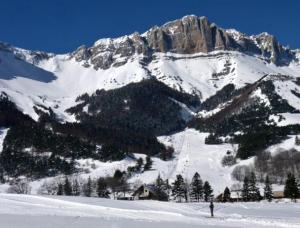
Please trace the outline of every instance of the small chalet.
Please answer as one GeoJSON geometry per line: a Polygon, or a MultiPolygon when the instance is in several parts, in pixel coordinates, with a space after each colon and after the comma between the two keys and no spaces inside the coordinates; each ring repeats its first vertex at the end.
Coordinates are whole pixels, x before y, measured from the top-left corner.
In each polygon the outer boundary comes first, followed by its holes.
{"type": "Polygon", "coordinates": [[[168,201],[168,195],[163,191],[162,191],[159,189],[154,185],[141,185],[132,195],[134,198],[134,200],[155,200],[164,201],[168,201]]]}
{"type": "Polygon", "coordinates": [[[242,201],[242,190],[240,189],[238,190],[231,190],[231,195],[230,197],[232,202],[237,202],[242,201]]]}
{"type": "Polygon", "coordinates": [[[280,199],[284,198],[284,192],[282,191],[273,191],[273,198],[276,199],[280,199]]]}
{"type": "MultiPolygon", "coordinates": [[[[237,202],[242,201],[242,196],[241,198],[242,192],[241,190],[231,190],[230,198],[230,202],[237,202]]],[[[224,202],[223,195],[223,193],[222,193],[218,195],[215,199],[216,202],[224,202]]]]}

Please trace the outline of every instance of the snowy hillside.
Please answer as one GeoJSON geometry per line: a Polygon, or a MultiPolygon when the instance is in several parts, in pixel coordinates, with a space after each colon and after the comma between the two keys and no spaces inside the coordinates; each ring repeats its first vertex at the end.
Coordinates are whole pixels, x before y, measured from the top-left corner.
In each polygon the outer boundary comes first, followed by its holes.
{"type": "MultiPolygon", "coordinates": [[[[133,82],[138,82],[153,76],[167,85],[178,90],[197,94],[200,98],[203,101],[213,95],[219,90],[230,83],[235,84],[237,89],[249,83],[253,83],[265,74],[273,74],[288,75],[294,78],[300,77],[300,63],[292,63],[288,66],[278,67],[272,63],[268,63],[256,57],[250,56],[237,52],[219,52],[208,54],[178,55],[179,54],[156,54],[155,59],[147,66],[142,65],[140,61],[142,56],[137,55],[132,57],[131,61],[119,67],[114,67],[104,70],[100,69],[96,70],[92,67],[86,68],[81,63],[71,59],[68,54],[51,57],[45,60],[41,60],[36,66],[18,59],[14,59],[12,55],[0,50],[0,59],[4,59],[0,62],[0,82],[1,90],[9,95],[10,99],[16,103],[22,110],[36,120],[38,116],[33,109],[33,106],[39,104],[51,108],[59,115],[62,120],[69,121],[75,120],[64,112],[66,109],[75,105],[75,101],[76,97],[86,92],[90,94],[99,89],[113,89],[121,87],[133,82]]],[[[293,95],[288,95],[289,91],[283,91],[279,89],[280,86],[285,87],[288,85],[281,84],[277,86],[279,94],[293,105],[300,105],[294,101],[295,99],[293,95]]],[[[292,89],[296,86],[290,83],[288,88],[292,89]]]]}
{"type": "MultiPolygon", "coordinates": [[[[178,20],[167,23],[160,27],[154,27],[141,35],[135,34],[114,39],[101,39],[95,42],[93,46],[89,48],[82,46],[73,52],[62,55],[56,55],[51,53],[35,52],[14,47],[2,42],[0,46],[0,89],[8,94],[13,101],[26,113],[36,120],[38,116],[31,106],[38,104],[53,108],[62,120],[75,121],[72,117],[64,113],[65,109],[75,105],[75,98],[86,92],[90,94],[99,89],[113,89],[121,87],[130,83],[153,77],[178,90],[198,94],[202,102],[213,95],[219,90],[230,83],[234,84],[238,89],[248,83],[253,83],[265,74],[282,75],[294,78],[300,77],[299,71],[300,65],[297,51],[286,49],[277,42],[274,37],[266,33],[255,36],[248,36],[232,29],[225,30],[217,27],[220,32],[229,37],[230,45],[242,47],[236,49],[232,47],[212,48],[208,51],[196,46],[196,50],[190,50],[188,46],[196,42],[201,42],[203,37],[195,37],[182,51],[178,46],[185,41],[178,37],[178,43],[174,43],[175,47],[171,50],[157,50],[150,45],[166,41],[155,40],[152,36],[159,30],[172,38],[183,32],[181,27],[191,26],[191,34],[195,29],[192,25],[198,21],[205,27],[200,29],[214,30],[216,25],[207,21],[207,18],[190,15],[178,20]],[[271,61],[275,55],[279,58],[285,58],[289,55],[293,56],[288,63],[280,65],[271,61]],[[247,44],[253,48],[248,50],[242,46],[247,44]],[[282,52],[274,53],[276,48],[282,52]],[[263,56],[266,54],[272,57],[263,56]]],[[[294,97],[288,97],[278,90],[281,96],[293,102],[294,97]]]]}
{"type": "MultiPolygon", "coordinates": [[[[165,136],[159,137],[160,141],[169,146],[173,146],[175,150],[174,157],[171,161],[164,161],[153,156],[153,165],[151,170],[141,173],[134,174],[128,181],[133,186],[139,183],[145,183],[150,184],[154,183],[159,174],[164,179],[168,179],[172,183],[175,179],[176,175],[181,174],[189,184],[195,172],[198,172],[203,180],[208,180],[214,190],[213,194],[216,196],[222,193],[226,187],[241,186],[241,183],[232,176],[232,171],[238,166],[249,165],[247,166],[254,167],[254,158],[243,160],[239,160],[234,166],[222,166],[222,160],[228,151],[235,151],[237,145],[228,144],[214,145],[209,145],[205,144],[205,138],[209,133],[200,133],[193,129],[188,129],[184,131],[170,136],[165,136]]],[[[106,162],[102,162],[91,159],[87,159],[77,160],[81,167],[90,171],[79,175],[84,179],[112,176],[116,170],[127,171],[127,167],[136,165],[136,159],[141,158],[145,160],[146,156],[142,154],[134,154],[135,159],[129,158],[120,161],[106,162]]],[[[278,144],[271,146],[268,150],[273,154],[281,150],[300,149],[300,146],[294,146],[295,137],[290,135],[290,138],[278,144]]],[[[57,181],[52,178],[46,178],[31,183],[32,193],[37,194],[42,184],[46,182],[51,183],[57,181]]],[[[274,185],[274,190],[283,191],[283,185],[274,185]]],[[[0,192],[5,192],[8,188],[4,186],[0,192]]],[[[263,187],[261,184],[261,192],[263,187]]]]}
{"type": "Polygon", "coordinates": [[[98,227],[108,228],[112,227],[116,228],[127,227],[164,227],[232,227],[284,227],[295,228],[300,226],[299,213],[299,204],[285,203],[256,203],[216,204],[216,214],[215,218],[210,218],[208,204],[203,203],[193,204],[182,204],[166,202],[150,201],[137,201],[133,202],[127,201],[117,201],[93,198],[69,197],[44,197],[20,195],[12,195],[0,194],[0,204],[2,205],[0,209],[0,227],[8,227],[39,228],[43,223],[43,227],[58,227],[56,228],[71,226],[75,228],[87,226],[91,228],[98,227]]]}
{"type": "Polygon", "coordinates": [[[299,52],[282,46],[273,36],[266,33],[252,36],[248,36],[232,29],[225,30],[208,21],[206,17],[197,17],[192,15],[150,29],[141,35],[137,33],[114,39],[100,39],[91,47],[82,46],[73,52],[61,55],[25,50],[0,42],[0,98],[1,104],[0,151],[5,140],[1,161],[7,178],[32,175],[32,167],[36,168],[33,185],[35,194],[44,177],[51,178],[59,174],[71,174],[78,170],[83,178],[113,175],[116,170],[127,171],[128,167],[133,166],[140,157],[145,160],[147,155],[152,155],[153,167],[146,172],[134,172],[128,180],[132,183],[139,181],[151,184],[159,174],[172,182],[178,173],[189,181],[195,172],[199,172],[202,179],[210,182],[216,195],[237,182],[231,174],[238,165],[253,165],[254,157],[264,150],[273,150],[283,144],[285,149],[299,149],[295,144],[295,137],[300,134],[300,61],[299,52]],[[236,163],[229,166],[222,165],[222,160],[229,150],[236,158],[236,163]],[[206,138],[211,135],[221,139],[221,143],[205,143],[206,138]],[[260,141],[264,141],[255,148],[249,147],[249,140],[260,141]],[[175,153],[166,158],[162,157],[170,151],[175,153]],[[253,119],[247,122],[248,117],[253,119]]]}

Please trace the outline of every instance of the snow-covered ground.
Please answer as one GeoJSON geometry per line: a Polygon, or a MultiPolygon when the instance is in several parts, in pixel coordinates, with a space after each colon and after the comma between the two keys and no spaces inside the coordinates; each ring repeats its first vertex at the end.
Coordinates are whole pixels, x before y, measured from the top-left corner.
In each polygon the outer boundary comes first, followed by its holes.
{"type": "Polygon", "coordinates": [[[256,203],[237,203],[229,204],[215,203],[215,218],[210,218],[208,203],[181,203],[150,201],[120,201],[95,198],[77,197],[61,197],[55,196],[47,197],[26,195],[0,194],[0,228],[63,228],[67,227],[78,228],[86,227],[93,228],[135,228],[139,227],[148,228],[172,228],[226,227],[288,227],[286,228],[300,227],[300,203],[268,203],[264,202],[256,203]]]}
{"type": "Polygon", "coordinates": [[[2,149],[3,145],[3,142],[6,136],[8,129],[4,128],[0,128],[0,152],[1,154],[3,147],[2,149]]]}
{"type": "Polygon", "coordinates": [[[300,113],[281,113],[277,115],[272,115],[270,116],[270,120],[272,120],[276,122],[278,126],[285,126],[289,125],[300,124],[300,113]]]}
{"type": "MultiPolygon", "coordinates": [[[[289,136],[289,138],[280,143],[273,145],[268,148],[268,151],[272,153],[273,154],[279,151],[285,150],[289,150],[294,148],[295,149],[300,151],[300,145],[296,145],[295,142],[295,140],[296,136],[291,136],[293,135],[289,136]]],[[[300,137],[299,135],[298,137],[300,137]]]]}

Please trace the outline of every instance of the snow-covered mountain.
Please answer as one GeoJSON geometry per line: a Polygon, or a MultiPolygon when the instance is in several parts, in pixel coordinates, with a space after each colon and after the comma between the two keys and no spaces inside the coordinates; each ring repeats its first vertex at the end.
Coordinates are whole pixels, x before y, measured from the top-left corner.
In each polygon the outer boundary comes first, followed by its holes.
{"type": "MultiPolygon", "coordinates": [[[[200,121],[220,116],[228,118],[243,112],[243,108],[252,107],[253,101],[266,105],[268,112],[267,120],[273,120],[273,124],[280,126],[295,125],[284,135],[299,134],[300,111],[300,52],[283,46],[271,34],[263,33],[258,35],[248,36],[233,29],[223,29],[212,23],[205,17],[199,17],[191,15],[150,29],[142,34],[137,33],[113,39],[100,39],[91,47],[82,46],[73,52],[61,55],[21,49],[0,42],[0,85],[1,97],[15,104],[18,110],[27,115],[35,121],[39,120],[42,114],[54,115],[58,125],[69,122],[87,125],[92,124],[99,127],[118,129],[118,134],[125,128],[134,128],[141,136],[140,130],[154,137],[160,136],[158,141],[175,149],[174,156],[170,161],[162,161],[158,157],[154,158],[154,170],[134,175],[133,180],[139,178],[150,183],[160,172],[166,178],[173,179],[178,172],[190,175],[196,171],[202,172],[205,179],[210,179],[215,188],[223,189],[228,182],[233,182],[231,175],[233,167],[223,167],[220,162],[229,150],[234,150],[240,143],[227,143],[211,146],[203,143],[208,131],[218,133],[221,138],[244,130],[238,128],[224,132],[211,126],[220,122],[215,122],[204,128],[200,121]],[[168,107],[169,116],[165,113],[158,115],[162,106],[168,107]],[[145,122],[146,129],[131,124],[145,122]],[[140,84],[148,80],[160,82],[157,84],[140,84]],[[126,119],[127,127],[115,127],[126,119]],[[213,180],[209,172],[214,172],[218,177],[213,180]],[[198,129],[183,130],[187,126],[198,129]],[[149,125],[153,131],[146,132],[149,125]],[[160,88],[153,92],[153,86],[160,88]],[[145,90],[150,91],[147,95],[143,94],[145,90]],[[167,125],[173,121],[176,125],[167,125]],[[157,101],[161,98],[162,104],[157,101]],[[165,123],[168,127],[163,128],[165,123]]],[[[7,124],[9,116],[2,115],[1,123],[6,130],[1,131],[9,135],[11,124],[7,124]]],[[[35,145],[29,143],[22,151],[45,153],[35,145]]],[[[110,166],[99,163],[99,171],[97,175],[111,173],[110,166]]],[[[107,142],[107,138],[99,140],[93,139],[101,147],[103,141],[107,142]]],[[[62,129],[52,126],[52,131],[62,133],[62,129]]],[[[91,139],[90,132],[83,136],[91,139]]],[[[73,131],[72,135],[81,138],[77,135],[73,131]]],[[[5,162],[3,155],[1,162],[5,162]]],[[[127,169],[126,165],[121,169],[127,169]]],[[[130,150],[127,145],[126,150],[130,150]]]]}

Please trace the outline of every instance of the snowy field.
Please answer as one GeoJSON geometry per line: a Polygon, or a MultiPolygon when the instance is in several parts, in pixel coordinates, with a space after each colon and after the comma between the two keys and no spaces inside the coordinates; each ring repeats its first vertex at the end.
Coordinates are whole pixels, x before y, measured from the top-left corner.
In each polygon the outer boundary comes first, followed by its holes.
{"type": "Polygon", "coordinates": [[[148,228],[157,227],[171,228],[217,227],[286,227],[291,228],[296,227],[300,227],[300,204],[284,202],[278,203],[239,203],[229,204],[215,203],[215,218],[210,218],[209,213],[208,204],[204,203],[180,203],[149,201],[119,201],[95,198],[73,197],[61,197],[55,196],[49,197],[26,195],[0,194],[0,228],[54,228],[70,227],[75,228],[81,227],[96,228],[134,228],[139,227],[148,228]]]}

